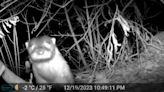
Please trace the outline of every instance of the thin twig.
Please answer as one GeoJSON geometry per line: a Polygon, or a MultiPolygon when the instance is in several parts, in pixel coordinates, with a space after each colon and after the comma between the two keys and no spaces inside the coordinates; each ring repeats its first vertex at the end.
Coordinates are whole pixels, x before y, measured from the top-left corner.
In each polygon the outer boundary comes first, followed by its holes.
{"type": "Polygon", "coordinates": [[[3,11],[10,6],[18,0],[16,0],[12,2],[6,6],[2,9],[0,11],[1,13],[3,11]]]}

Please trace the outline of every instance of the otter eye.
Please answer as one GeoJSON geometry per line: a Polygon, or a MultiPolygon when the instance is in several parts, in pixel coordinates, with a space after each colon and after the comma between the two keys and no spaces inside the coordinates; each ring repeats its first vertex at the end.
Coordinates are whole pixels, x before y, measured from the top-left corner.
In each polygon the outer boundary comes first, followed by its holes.
{"type": "Polygon", "coordinates": [[[44,42],[47,42],[45,43],[52,44],[52,41],[50,40],[48,40],[44,42]]]}

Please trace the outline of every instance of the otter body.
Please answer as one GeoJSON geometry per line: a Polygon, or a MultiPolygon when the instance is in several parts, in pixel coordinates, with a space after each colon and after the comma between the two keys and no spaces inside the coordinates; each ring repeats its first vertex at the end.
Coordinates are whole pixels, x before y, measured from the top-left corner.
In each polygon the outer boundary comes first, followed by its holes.
{"type": "Polygon", "coordinates": [[[55,38],[51,38],[47,36],[42,36],[44,37],[35,38],[26,43],[26,47],[28,51],[30,58],[30,60],[32,64],[32,69],[37,82],[38,83],[73,83],[73,78],[69,65],[68,66],[67,62],[63,57],[59,51],[56,45],[56,40],[55,38]]]}

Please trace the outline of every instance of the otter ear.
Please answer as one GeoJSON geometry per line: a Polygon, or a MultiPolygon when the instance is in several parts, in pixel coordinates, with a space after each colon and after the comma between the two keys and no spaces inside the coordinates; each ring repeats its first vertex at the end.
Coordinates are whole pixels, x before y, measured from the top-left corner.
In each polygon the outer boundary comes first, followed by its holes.
{"type": "Polygon", "coordinates": [[[56,38],[51,38],[52,43],[55,44],[56,44],[56,38]]]}
{"type": "Polygon", "coordinates": [[[25,42],[25,45],[27,49],[29,46],[29,42],[25,42]]]}

